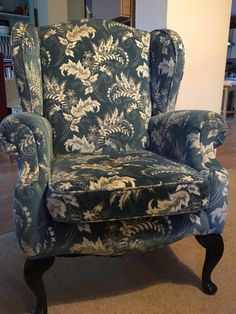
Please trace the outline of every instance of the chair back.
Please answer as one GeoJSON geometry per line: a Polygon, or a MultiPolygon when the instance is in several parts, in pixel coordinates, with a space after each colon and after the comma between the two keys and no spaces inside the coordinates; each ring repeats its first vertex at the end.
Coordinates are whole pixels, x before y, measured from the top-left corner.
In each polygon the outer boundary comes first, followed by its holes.
{"type": "Polygon", "coordinates": [[[168,41],[170,37],[167,31],[168,40],[161,36],[161,31],[156,31],[152,33],[131,28],[113,21],[91,19],[78,21],[71,23],[62,23],[37,29],[33,26],[20,24],[14,27],[12,34],[13,50],[17,80],[24,110],[37,112],[44,115],[51,123],[54,133],[54,152],[62,154],[68,152],[98,152],[131,150],[144,148],[148,137],[148,123],[152,113],[155,114],[168,109],[168,100],[163,106],[163,95],[157,94],[161,84],[161,94],[170,87],[165,84],[166,78],[169,86],[174,84],[169,82],[174,76],[174,66],[177,60],[168,54],[168,44],[158,57],[151,51],[152,47],[156,48],[157,43],[168,41]]]}

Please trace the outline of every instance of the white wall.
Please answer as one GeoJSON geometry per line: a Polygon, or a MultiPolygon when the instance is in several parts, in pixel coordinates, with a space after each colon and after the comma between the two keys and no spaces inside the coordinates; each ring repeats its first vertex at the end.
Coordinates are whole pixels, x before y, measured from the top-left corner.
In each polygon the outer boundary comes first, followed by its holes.
{"type": "Polygon", "coordinates": [[[67,0],[48,0],[48,25],[61,22],[65,22],[68,20],[67,15],[67,0]]]}
{"type": "Polygon", "coordinates": [[[92,5],[93,16],[94,18],[111,19],[115,18],[119,16],[120,16],[120,0],[93,0],[92,5]]]}
{"type": "Polygon", "coordinates": [[[85,11],[84,4],[84,0],[67,0],[67,5],[68,21],[73,20],[81,19],[85,17],[85,11]]]}
{"type": "MultiPolygon", "coordinates": [[[[155,29],[166,28],[167,22],[167,0],[136,0],[135,13],[136,17],[135,20],[135,24],[136,28],[142,29],[144,30],[151,31],[155,29]]],[[[176,0],[177,3],[180,0],[176,0]]]]}
{"type": "Polygon", "coordinates": [[[184,76],[177,102],[177,109],[206,109],[220,112],[223,86],[226,58],[231,6],[231,0],[177,0],[168,0],[167,19],[167,27],[176,30],[180,35],[185,45],[186,61],[184,76]]]}

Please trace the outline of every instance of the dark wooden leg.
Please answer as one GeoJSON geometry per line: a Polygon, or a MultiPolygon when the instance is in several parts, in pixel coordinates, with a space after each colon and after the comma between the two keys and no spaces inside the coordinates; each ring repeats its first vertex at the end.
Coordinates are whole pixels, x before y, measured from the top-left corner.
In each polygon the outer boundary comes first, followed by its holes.
{"type": "Polygon", "coordinates": [[[223,239],[220,234],[211,234],[207,235],[200,235],[196,236],[197,241],[206,249],[206,253],[205,260],[202,273],[202,288],[205,293],[211,295],[215,294],[217,290],[217,286],[211,281],[211,274],[215,267],[217,265],[221,258],[223,254],[224,248],[224,244],[223,239]]]}
{"type": "Polygon", "coordinates": [[[25,263],[24,272],[24,277],[27,284],[34,294],[36,298],[36,305],[32,312],[30,313],[35,314],[47,314],[47,298],[45,289],[43,281],[43,273],[44,273],[53,265],[55,258],[56,257],[28,257],[25,263]]]}

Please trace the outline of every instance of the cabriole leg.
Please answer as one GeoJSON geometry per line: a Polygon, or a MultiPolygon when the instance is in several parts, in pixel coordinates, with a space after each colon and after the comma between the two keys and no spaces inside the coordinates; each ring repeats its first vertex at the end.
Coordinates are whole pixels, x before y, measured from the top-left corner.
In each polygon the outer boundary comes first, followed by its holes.
{"type": "Polygon", "coordinates": [[[25,263],[24,270],[24,277],[27,284],[34,294],[36,298],[36,305],[34,309],[32,310],[31,314],[47,314],[47,298],[45,289],[43,281],[43,274],[53,265],[55,258],[56,257],[28,257],[25,263]]]}
{"type": "Polygon", "coordinates": [[[223,254],[224,248],[224,244],[222,236],[219,234],[211,234],[207,235],[200,235],[196,236],[196,240],[206,249],[206,253],[205,260],[202,273],[202,288],[205,293],[211,295],[215,294],[217,290],[217,286],[211,281],[211,274],[215,267],[217,265],[221,258],[223,254]]]}

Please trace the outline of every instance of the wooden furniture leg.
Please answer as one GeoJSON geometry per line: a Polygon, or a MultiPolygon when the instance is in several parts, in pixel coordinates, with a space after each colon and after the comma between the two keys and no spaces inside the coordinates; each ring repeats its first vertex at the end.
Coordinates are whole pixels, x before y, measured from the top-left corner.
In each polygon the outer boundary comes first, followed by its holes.
{"type": "Polygon", "coordinates": [[[28,257],[25,263],[24,272],[24,277],[27,284],[34,294],[36,298],[36,305],[32,311],[31,314],[46,314],[48,313],[47,308],[47,298],[43,280],[42,275],[53,265],[55,258],[56,257],[28,257]]]}
{"type": "Polygon", "coordinates": [[[224,248],[224,244],[223,239],[220,234],[211,234],[207,235],[200,235],[196,236],[196,240],[206,249],[206,253],[205,260],[202,273],[202,288],[205,293],[211,295],[215,294],[217,290],[217,286],[211,281],[211,274],[215,267],[217,265],[221,258],[223,254],[224,248]]]}

